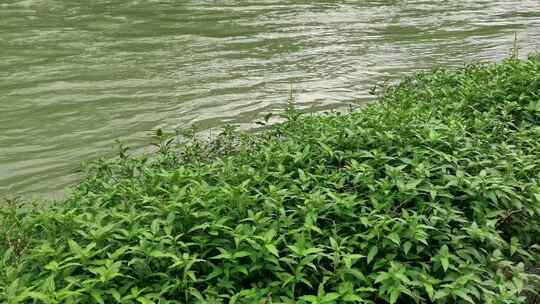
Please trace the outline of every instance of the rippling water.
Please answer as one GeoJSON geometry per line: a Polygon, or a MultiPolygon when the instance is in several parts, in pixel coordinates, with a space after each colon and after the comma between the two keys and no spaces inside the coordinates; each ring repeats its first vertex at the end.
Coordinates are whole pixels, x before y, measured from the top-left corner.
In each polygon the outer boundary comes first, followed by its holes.
{"type": "Polygon", "coordinates": [[[248,127],[253,120],[269,112],[276,112],[283,108],[290,82],[294,84],[297,99],[301,107],[318,110],[343,106],[355,101],[368,101],[368,88],[383,79],[438,65],[454,66],[477,60],[496,60],[507,56],[517,31],[522,54],[535,51],[540,40],[540,0],[426,1],[290,1],[280,0],[236,1],[200,1],[40,0],[11,1],[0,0],[0,192],[53,193],[76,180],[75,172],[80,162],[108,154],[115,139],[119,138],[138,146],[147,140],[148,129],[186,127],[195,124],[204,129],[235,123],[248,127]]]}

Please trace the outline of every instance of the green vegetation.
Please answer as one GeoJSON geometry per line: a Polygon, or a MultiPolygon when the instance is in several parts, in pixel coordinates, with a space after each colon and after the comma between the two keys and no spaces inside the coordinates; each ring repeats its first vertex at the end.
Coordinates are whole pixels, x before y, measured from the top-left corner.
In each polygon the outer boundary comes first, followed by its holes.
{"type": "Polygon", "coordinates": [[[17,207],[14,201],[1,211],[0,240],[0,303],[521,303],[536,296],[531,291],[540,290],[534,270],[540,263],[540,56],[525,60],[509,59],[497,65],[474,65],[456,71],[438,70],[404,79],[398,86],[380,88],[380,100],[353,113],[307,117],[288,107],[285,122],[255,135],[240,134],[228,128],[211,143],[195,139],[177,148],[173,141],[163,142],[153,157],[130,157],[124,148],[116,161],[100,161],[89,166],[87,176],[70,197],[56,206],[39,208],[17,207]]]}

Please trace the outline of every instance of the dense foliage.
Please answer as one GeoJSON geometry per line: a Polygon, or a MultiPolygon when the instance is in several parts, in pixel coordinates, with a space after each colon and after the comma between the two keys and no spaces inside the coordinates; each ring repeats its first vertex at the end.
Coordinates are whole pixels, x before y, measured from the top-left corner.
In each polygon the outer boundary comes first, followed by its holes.
{"type": "Polygon", "coordinates": [[[352,113],[315,116],[300,115],[291,107],[286,112],[286,121],[254,136],[227,131],[210,143],[195,139],[177,148],[172,141],[164,142],[153,157],[130,157],[123,148],[117,161],[101,161],[90,166],[85,180],[65,202],[48,208],[5,207],[0,218],[0,302],[13,303],[465,303],[523,303],[539,285],[534,273],[540,261],[540,56],[524,60],[510,59],[495,65],[474,65],[458,70],[437,70],[404,79],[399,85],[381,89],[379,101],[352,113]]]}

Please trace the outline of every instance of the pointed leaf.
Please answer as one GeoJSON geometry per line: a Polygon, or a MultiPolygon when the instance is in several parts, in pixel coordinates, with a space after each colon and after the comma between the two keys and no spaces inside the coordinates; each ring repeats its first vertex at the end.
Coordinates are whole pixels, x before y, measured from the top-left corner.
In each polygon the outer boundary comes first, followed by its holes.
{"type": "Polygon", "coordinates": [[[367,262],[369,265],[378,252],[378,250],[377,246],[372,246],[368,254],[367,258],[367,262]]]}
{"type": "Polygon", "coordinates": [[[265,247],[268,251],[274,255],[279,258],[279,252],[277,248],[276,249],[275,245],[271,244],[266,244],[265,247]]]}

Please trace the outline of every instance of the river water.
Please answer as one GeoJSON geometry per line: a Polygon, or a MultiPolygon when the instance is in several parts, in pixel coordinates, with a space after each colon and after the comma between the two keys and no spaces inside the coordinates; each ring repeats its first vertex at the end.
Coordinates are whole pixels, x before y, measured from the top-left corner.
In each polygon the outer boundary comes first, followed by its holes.
{"type": "Polygon", "coordinates": [[[369,88],[380,81],[434,66],[462,66],[465,62],[499,60],[508,55],[517,31],[522,54],[535,51],[540,43],[540,0],[439,1],[425,0],[306,1],[274,0],[241,1],[189,0],[26,0],[22,1],[0,0],[0,195],[20,192],[50,196],[77,180],[75,172],[81,161],[109,155],[115,138],[139,147],[149,140],[149,131],[158,128],[186,128],[194,124],[201,130],[233,123],[249,129],[254,120],[269,112],[278,113],[284,106],[292,82],[299,107],[308,110],[318,110],[343,107],[353,102],[369,101],[369,88]]]}

